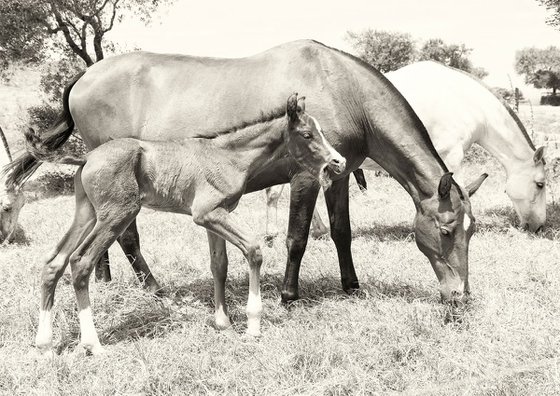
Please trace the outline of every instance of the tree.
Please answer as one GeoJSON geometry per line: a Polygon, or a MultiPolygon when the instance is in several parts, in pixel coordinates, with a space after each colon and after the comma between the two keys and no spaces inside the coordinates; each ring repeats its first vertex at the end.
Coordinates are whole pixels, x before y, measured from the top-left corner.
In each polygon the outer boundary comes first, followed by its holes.
{"type": "Polygon", "coordinates": [[[374,66],[383,73],[395,70],[413,62],[416,54],[415,43],[409,34],[404,33],[384,31],[369,29],[360,33],[347,31],[347,39],[355,50],[360,58],[374,66]]]}
{"type": "Polygon", "coordinates": [[[556,27],[560,27],[560,0],[538,0],[539,3],[550,11],[552,11],[552,15],[547,19],[547,23],[552,26],[556,27]]]}
{"type": "Polygon", "coordinates": [[[0,67],[7,68],[11,62],[36,63],[44,61],[46,57],[54,52],[67,55],[69,52],[81,59],[86,67],[104,58],[106,47],[110,48],[112,44],[105,41],[106,33],[113,29],[116,23],[120,22],[126,13],[133,14],[148,24],[155,9],[163,3],[169,3],[173,0],[0,0],[0,47],[3,55],[0,67]]]}
{"type": "Polygon", "coordinates": [[[419,52],[419,60],[433,60],[444,64],[470,73],[481,79],[485,77],[488,73],[485,69],[478,67],[474,67],[469,57],[472,51],[472,49],[466,47],[465,44],[447,44],[442,39],[437,38],[427,40],[422,46],[419,52]]]}
{"type": "Polygon", "coordinates": [[[560,88],[560,49],[553,46],[544,49],[540,49],[535,47],[525,48],[516,52],[515,65],[516,72],[525,76],[525,82],[532,85],[536,88],[545,88],[552,89],[552,95],[556,95],[557,88],[560,88]]]}

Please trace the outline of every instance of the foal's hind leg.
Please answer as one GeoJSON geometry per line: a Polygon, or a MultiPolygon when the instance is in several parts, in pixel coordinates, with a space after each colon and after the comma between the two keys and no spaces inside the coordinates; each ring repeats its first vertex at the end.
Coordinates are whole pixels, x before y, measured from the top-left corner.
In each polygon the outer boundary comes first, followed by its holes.
{"type": "Polygon", "coordinates": [[[139,281],[151,292],[156,293],[161,289],[160,286],[154,277],[140,250],[140,241],[136,223],[136,219],[134,219],[118,239],[118,241],[122,249],[132,266],[139,281]]]}
{"type": "Polygon", "coordinates": [[[231,325],[227,312],[227,308],[225,300],[225,283],[227,278],[228,260],[226,247],[224,239],[209,231],[207,231],[209,245],[211,264],[211,269],[214,281],[215,318],[216,328],[223,329],[230,327],[231,325]]]}
{"type": "Polygon", "coordinates": [[[200,225],[238,247],[245,256],[249,263],[250,270],[249,279],[249,293],[246,310],[248,321],[247,334],[255,336],[260,336],[260,319],[262,312],[262,303],[260,289],[260,270],[262,263],[262,255],[260,247],[255,237],[248,231],[248,227],[241,224],[233,220],[229,212],[222,208],[217,208],[208,213],[201,213],[193,210],[193,219],[195,223],[200,225]]]}
{"type": "Polygon", "coordinates": [[[82,346],[93,354],[99,354],[103,352],[93,321],[93,317],[90,305],[89,290],[89,278],[94,266],[120,234],[124,231],[140,210],[139,205],[126,205],[97,213],[97,222],[91,232],[71,256],[69,260],[72,270],[73,284],[77,298],[82,346]]]}
{"type": "Polygon", "coordinates": [[[76,195],[76,207],[74,219],[70,228],[54,250],[48,255],[43,268],[41,282],[41,295],[39,324],[35,341],[38,348],[43,352],[47,352],[51,350],[52,344],[52,330],[51,311],[54,301],[55,288],[68,263],[69,256],[84,239],[94,226],[95,222],[95,213],[91,204],[85,195],[79,181],[81,170],[79,170],[76,175],[77,182],[75,183],[76,195]]]}

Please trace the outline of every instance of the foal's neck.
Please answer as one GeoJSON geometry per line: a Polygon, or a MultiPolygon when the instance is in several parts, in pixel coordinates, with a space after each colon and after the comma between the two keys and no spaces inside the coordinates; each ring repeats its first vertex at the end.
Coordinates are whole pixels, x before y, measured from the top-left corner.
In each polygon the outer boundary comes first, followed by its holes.
{"type": "Polygon", "coordinates": [[[219,149],[225,149],[232,153],[230,161],[248,170],[254,170],[264,166],[278,157],[284,151],[280,149],[284,146],[284,132],[288,127],[287,117],[282,116],[281,117],[242,128],[238,130],[223,134],[213,139],[213,144],[219,149]]]}
{"type": "MultiPolygon", "coordinates": [[[[530,163],[534,154],[534,149],[525,136],[525,134],[511,114],[504,108],[499,121],[494,118],[495,122],[489,122],[486,126],[486,130],[476,142],[495,156],[504,167],[508,176],[511,172],[515,172],[518,167],[530,163]]],[[[488,119],[493,120],[489,116],[488,119]]]]}

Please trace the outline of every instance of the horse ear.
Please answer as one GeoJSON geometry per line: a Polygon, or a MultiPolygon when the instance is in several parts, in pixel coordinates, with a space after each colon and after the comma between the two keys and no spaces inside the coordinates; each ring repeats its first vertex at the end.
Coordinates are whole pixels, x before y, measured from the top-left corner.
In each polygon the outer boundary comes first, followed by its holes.
{"type": "Polygon", "coordinates": [[[297,93],[293,93],[288,99],[287,101],[287,105],[286,109],[287,115],[290,121],[294,121],[297,119],[298,115],[298,95],[297,93]]]}
{"type": "Polygon", "coordinates": [[[301,112],[305,112],[305,101],[306,97],[304,96],[303,96],[299,98],[297,104],[298,102],[298,111],[301,112]]]}
{"type": "Polygon", "coordinates": [[[544,162],[544,152],[545,148],[544,146],[540,146],[535,152],[533,158],[535,164],[539,164],[541,162],[545,163],[544,162]]]}
{"type": "Polygon", "coordinates": [[[441,177],[438,188],[438,193],[440,198],[444,199],[448,197],[453,183],[452,177],[453,173],[451,172],[447,172],[441,177]]]}
{"type": "Polygon", "coordinates": [[[467,186],[466,187],[467,192],[469,197],[473,195],[478,189],[488,176],[488,174],[484,172],[481,176],[467,186]]]}

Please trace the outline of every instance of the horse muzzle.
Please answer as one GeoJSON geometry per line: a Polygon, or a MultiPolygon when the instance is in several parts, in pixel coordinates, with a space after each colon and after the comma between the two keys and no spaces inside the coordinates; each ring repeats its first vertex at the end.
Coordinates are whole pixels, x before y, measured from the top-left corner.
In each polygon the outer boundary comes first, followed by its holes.
{"type": "Polygon", "coordinates": [[[329,162],[327,166],[329,170],[330,170],[336,175],[340,174],[344,172],[346,168],[346,160],[343,156],[338,158],[334,158],[329,162]]]}

